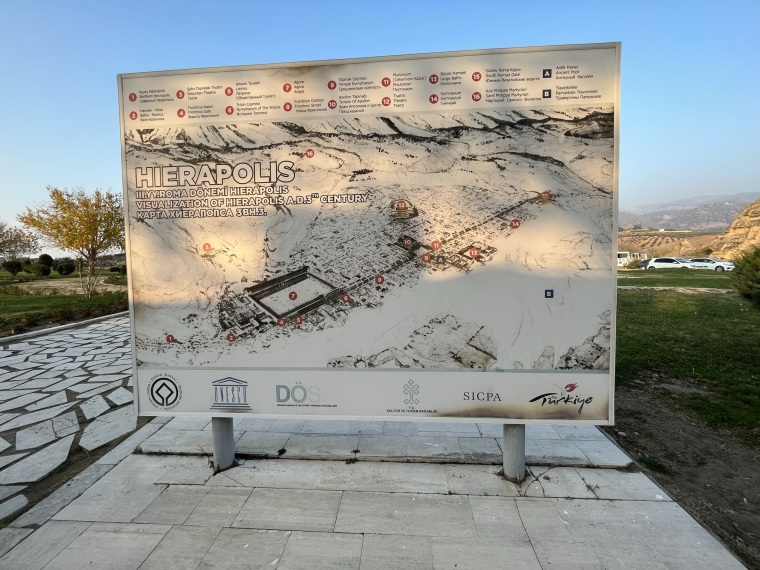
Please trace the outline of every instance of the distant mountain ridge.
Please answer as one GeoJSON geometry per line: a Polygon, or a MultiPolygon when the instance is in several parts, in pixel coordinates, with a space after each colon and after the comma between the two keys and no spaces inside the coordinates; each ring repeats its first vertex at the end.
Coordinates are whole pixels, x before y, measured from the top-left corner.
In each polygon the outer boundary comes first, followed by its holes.
{"type": "Polygon", "coordinates": [[[660,211],[687,209],[724,202],[742,202],[749,204],[760,199],[760,191],[748,192],[727,195],[706,195],[686,198],[668,202],[631,206],[619,206],[620,213],[624,211],[628,213],[639,215],[660,211]]]}
{"type": "Polygon", "coordinates": [[[726,230],[737,216],[746,206],[760,198],[760,192],[720,196],[704,196],[685,199],[661,204],[657,204],[634,207],[621,207],[619,213],[619,224],[620,228],[638,225],[644,228],[649,227],[660,229],[687,229],[718,232],[726,230]]]}

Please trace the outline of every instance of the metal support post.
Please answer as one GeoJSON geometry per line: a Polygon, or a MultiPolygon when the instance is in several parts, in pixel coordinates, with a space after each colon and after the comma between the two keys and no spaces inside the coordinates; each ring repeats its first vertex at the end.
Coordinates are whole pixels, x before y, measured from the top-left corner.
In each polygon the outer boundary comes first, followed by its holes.
{"type": "Polygon", "coordinates": [[[503,462],[504,476],[510,481],[514,483],[519,484],[524,480],[526,472],[525,463],[525,424],[503,424],[503,462]]]}
{"type": "Polygon", "coordinates": [[[233,422],[233,418],[219,417],[212,417],[213,457],[213,466],[215,472],[223,471],[233,466],[235,461],[235,444],[233,422]]]}

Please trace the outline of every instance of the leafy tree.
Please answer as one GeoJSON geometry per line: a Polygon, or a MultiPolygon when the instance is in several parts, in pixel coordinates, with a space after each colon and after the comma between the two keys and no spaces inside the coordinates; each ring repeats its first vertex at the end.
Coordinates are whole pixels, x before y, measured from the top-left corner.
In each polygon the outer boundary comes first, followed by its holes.
{"type": "Polygon", "coordinates": [[[48,266],[46,267],[52,268],[54,260],[53,259],[50,255],[46,254],[43,254],[38,257],[38,262],[43,265],[48,266]]]}
{"type": "Polygon", "coordinates": [[[760,309],[760,244],[742,252],[738,258],[734,260],[735,267],[731,274],[733,288],[737,290],[741,295],[751,301],[756,308],[760,309]]]}
{"type": "Polygon", "coordinates": [[[56,271],[63,276],[69,275],[75,271],[77,266],[72,262],[62,262],[57,265],[56,271]]]}
{"type": "Polygon", "coordinates": [[[2,263],[2,267],[12,275],[15,277],[22,269],[22,262],[16,259],[11,260],[7,260],[2,263]]]}
{"type": "Polygon", "coordinates": [[[124,248],[124,229],[123,210],[120,195],[108,191],[104,192],[97,188],[91,195],[80,189],[73,191],[48,186],[49,202],[27,209],[25,213],[18,216],[18,220],[26,226],[35,230],[52,244],[60,249],[74,253],[83,259],[87,269],[86,276],[80,270],[80,275],[83,292],[88,298],[93,295],[100,274],[97,269],[99,258],[110,251],[124,248]]]}
{"type": "Polygon", "coordinates": [[[0,228],[0,256],[7,260],[13,260],[35,252],[39,249],[39,241],[36,235],[31,232],[18,228],[8,227],[3,222],[0,228]]]}

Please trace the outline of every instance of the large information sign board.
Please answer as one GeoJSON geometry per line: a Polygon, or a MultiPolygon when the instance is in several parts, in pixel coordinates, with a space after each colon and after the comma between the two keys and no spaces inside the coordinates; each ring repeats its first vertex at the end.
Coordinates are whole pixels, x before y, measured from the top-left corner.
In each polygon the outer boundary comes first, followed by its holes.
{"type": "Polygon", "coordinates": [[[611,423],[613,406],[617,181],[620,44],[591,44],[119,75],[119,88],[136,403],[139,415],[202,414],[393,419],[460,419],[522,423],[526,421],[611,423]]]}

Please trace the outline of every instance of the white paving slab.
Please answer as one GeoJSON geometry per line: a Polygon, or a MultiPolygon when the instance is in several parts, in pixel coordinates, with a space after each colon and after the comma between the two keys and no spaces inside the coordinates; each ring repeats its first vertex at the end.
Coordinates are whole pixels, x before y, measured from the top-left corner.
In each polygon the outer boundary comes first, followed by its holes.
{"type": "Polygon", "coordinates": [[[5,402],[0,405],[0,412],[3,412],[22,408],[26,405],[46,397],[46,395],[42,393],[33,392],[5,402]]]}
{"type": "Polygon", "coordinates": [[[46,565],[46,570],[78,569],[83,567],[110,569],[135,569],[143,562],[171,528],[169,525],[134,524],[94,523],[46,565]]]}
{"type": "Polygon", "coordinates": [[[185,525],[197,526],[230,527],[252,492],[251,488],[242,488],[218,487],[210,488],[208,493],[203,497],[186,521],[185,525]]]}
{"type": "Polygon", "coordinates": [[[12,495],[24,490],[27,486],[19,485],[9,485],[5,486],[0,486],[0,500],[3,500],[12,495]]]}
{"type": "Polygon", "coordinates": [[[254,489],[232,525],[234,527],[285,530],[319,531],[332,532],[336,518],[341,501],[342,492],[337,491],[282,489],[261,489],[254,489]]]}
{"type": "Polygon", "coordinates": [[[40,400],[33,404],[26,406],[26,410],[31,412],[45,408],[56,406],[66,403],[68,401],[65,392],[60,392],[53,395],[40,400]]]}
{"type": "Polygon", "coordinates": [[[359,568],[361,557],[363,538],[360,534],[343,534],[316,532],[297,532],[292,532],[288,541],[279,566],[280,568],[296,570],[331,570],[337,568],[359,568]]]}
{"type": "Polygon", "coordinates": [[[33,529],[7,528],[0,529],[0,558],[4,555],[30,534],[33,532],[33,529]]]}
{"type": "Polygon", "coordinates": [[[563,497],[596,499],[593,489],[579,474],[574,467],[559,467],[548,469],[544,468],[528,467],[533,477],[529,484],[522,494],[528,497],[563,497]]]}
{"type": "Polygon", "coordinates": [[[110,409],[110,406],[102,396],[96,395],[85,401],[80,404],[80,409],[86,418],[86,419],[90,420],[99,416],[110,409]]]}
{"type": "Polygon", "coordinates": [[[335,527],[335,532],[385,534],[398,534],[420,536],[474,537],[477,535],[468,498],[464,496],[434,495],[398,493],[360,492],[346,491],[343,496],[335,527]]]}
{"type": "Polygon", "coordinates": [[[0,561],[0,567],[14,570],[41,569],[90,526],[90,522],[51,521],[36,531],[17,546],[8,552],[0,561]]]}
{"type": "MultiPolygon", "coordinates": [[[[198,570],[223,569],[277,569],[291,533],[284,531],[241,529],[223,528],[198,566],[198,570]]],[[[288,568],[282,564],[283,569],[288,568]]]]}
{"type": "Polygon", "coordinates": [[[662,489],[642,473],[629,473],[608,469],[595,469],[580,468],[575,469],[588,487],[599,499],[609,499],[633,501],[668,501],[672,500],[662,489]]]}
{"type": "Polygon", "coordinates": [[[24,453],[10,454],[11,455],[0,456],[0,470],[6,466],[28,455],[28,451],[24,453]]]}
{"type": "Polygon", "coordinates": [[[83,494],[54,516],[54,520],[75,520],[117,522],[130,522],[137,516],[165,489],[165,485],[155,485],[156,479],[161,476],[164,469],[170,469],[177,461],[176,457],[161,458],[136,455],[131,455],[112,469],[89,488],[83,494]]]}
{"type": "Polygon", "coordinates": [[[11,445],[11,444],[7,442],[4,438],[0,438],[0,453],[12,446],[11,445]]]}
{"type": "Polygon", "coordinates": [[[62,437],[78,431],[79,429],[79,424],[77,419],[76,412],[72,411],[63,414],[52,419],[52,425],[57,437],[62,437]]]}
{"type": "Polygon", "coordinates": [[[106,395],[106,397],[117,406],[120,406],[133,401],[133,396],[132,392],[121,387],[116,390],[106,395]]]}
{"type": "Polygon", "coordinates": [[[85,428],[84,432],[78,444],[85,449],[91,451],[108,443],[135,429],[136,425],[136,419],[132,406],[126,406],[101,416],[97,418],[85,428]]]}
{"type": "Polygon", "coordinates": [[[17,495],[0,503],[0,520],[10,516],[28,505],[28,500],[26,496],[22,495],[17,495]]]}
{"type": "Polygon", "coordinates": [[[52,420],[48,421],[20,430],[16,434],[16,449],[20,450],[35,449],[44,445],[56,439],[56,435],[52,425],[52,420]]]}
{"type": "Polygon", "coordinates": [[[41,422],[55,417],[76,404],[77,403],[68,403],[25,414],[20,415],[0,425],[0,432],[41,422]]]}
{"type": "Polygon", "coordinates": [[[27,482],[35,482],[40,480],[66,461],[72,443],[74,439],[74,434],[52,444],[15,464],[0,471],[0,484],[13,484],[27,482]]]}
{"type": "MultiPolygon", "coordinates": [[[[174,526],[165,536],[140,567],[139,570],[166,570],[175,569],[180,570],[197,568],[219,536],[221,528],[208,527],[174,526]]],[[[223,568],[233,568],[231,559],[223,560],[223,568]]],[[[250,555],[250,542],[248,548],[243,548],[243,552],[250,555]]],[[[246,560],[250,562],[250,557],[246,560]]]]}

